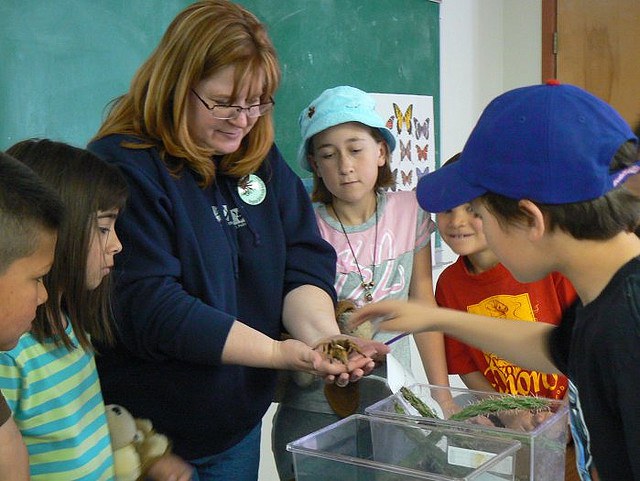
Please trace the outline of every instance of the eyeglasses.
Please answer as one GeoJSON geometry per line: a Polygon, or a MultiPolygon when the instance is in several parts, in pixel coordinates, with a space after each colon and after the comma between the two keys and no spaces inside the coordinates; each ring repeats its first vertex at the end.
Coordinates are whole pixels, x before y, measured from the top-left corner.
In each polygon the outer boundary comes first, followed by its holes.
{"type": "Polygon", "coordinates": [[[200,96],[194,89],[190,89],[207,110],[209,110],[214,118],[222,120],[228,120],[237,118],[243,110],[245,111],[247,116],[252,118],[259,117],[264,115],[273,109],[275,102],[271,97],[269,102],[252,105],[247,107],[243,107],[236,105],[228,105],[220,104],[211,106],[204,100],[200,96]]]}

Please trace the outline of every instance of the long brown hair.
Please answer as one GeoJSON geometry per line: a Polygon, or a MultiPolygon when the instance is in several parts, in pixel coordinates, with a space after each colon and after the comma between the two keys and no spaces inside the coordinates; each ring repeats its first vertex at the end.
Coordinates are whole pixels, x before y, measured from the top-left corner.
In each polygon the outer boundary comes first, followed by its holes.
{"type": "Polygon", "coordinates": [[[65,330],[64,316],[68,316],[79,343],[87,351],[92,349],[91,339],[109,343],[114,339],[109,300],[110,287],[108,275],[95,290],[87,287],[87,260],[92,237],[96,235],[98,211],[123,208],[127,195],[126,180],[115,166],[106,163],[88,151],[59,142],[32,139],[20,142],[11,147],[7,152],[31,168],[59,194],[66,208],[66,214],[58,232],[54,262],[50,271],[43,279],[49,295],[44,305],[39,307],[31,331],[40,342],[49,337],[70,349],[74,347],[65,330]]]}
{"type": "MultiPolygon", "coordinates": [[[[195,84],[229,66],[235,66],[234,96],[245,86],[249,86],[259,73],[265,74],[261,102],[268,102],[280,83],[280,70],[275,49],[264,27],[254,15],[245,9],[227,0],[204,0],[193,4],[178,14],[168,28],[156,49],[138,70],[132,80],[129,92],[115,100],[107,117],[93,140],[115,133],[133,135],[140,143],[129,142],[124,147],[133,148],[157,147],[172,173],[178,176],[185,166],[192,169],[201,177],[203,186],[210,185],[216,177],[216,167],[211,159],[213,152],[196,144],[189,132],[187,122],[188,95],[195,84]]],[[[271,147],[274,139],[272,111],[259,118],[237,151],[223,156],[219,166],[221,173],[235,177],[241,177],[257,170],[271,147]]]]}

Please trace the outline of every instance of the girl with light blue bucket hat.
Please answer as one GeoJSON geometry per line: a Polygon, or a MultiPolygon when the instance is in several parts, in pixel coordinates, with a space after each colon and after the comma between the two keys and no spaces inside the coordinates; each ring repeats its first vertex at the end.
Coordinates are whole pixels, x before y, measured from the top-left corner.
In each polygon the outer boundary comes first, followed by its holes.
{"type": "MultiPolygon", "coordinates": [[[[382,299],[415,299],[435,305],[432,282],[430,240],[434,225],[428,213],[419,208],[414,192],[387,192],[396,183],[390,167],[391,154],[396,147],[396,140],[375,109],[375,100],[366,92],[350,86],[339,86],[325,91],[299,114],[299,122],[302,139],[297,159],[302,168],[313,173],[312,199],[315,203],[316,220],[323,238],[333,245],[337,254],[336,287],[339,311],[352,309],[382,299]]],[[[272,444],[280,480],[294,480],[292,456],[286,450],[287,443],[326,426],[353,412],[363,412],[367,406],[391,394],[386,381],[386,367],[381,365],[371,376],[345,388],[325,386],[320,380],[294,374],[286,384],[282,399],[274,418],[272,444]]],[[[430,383],[449,385],[442,336],[438,333],[415,337],[430,383]]],[[[393,354],[407,371],[411,372],[409,339],[405,337],[393,345],[393,354]]],[[[343,316],[338,316],[342,332],[384,341],[391,341],[392,335],[375,333],[369,324],[354,333],[347,331],[343,316]]]]}

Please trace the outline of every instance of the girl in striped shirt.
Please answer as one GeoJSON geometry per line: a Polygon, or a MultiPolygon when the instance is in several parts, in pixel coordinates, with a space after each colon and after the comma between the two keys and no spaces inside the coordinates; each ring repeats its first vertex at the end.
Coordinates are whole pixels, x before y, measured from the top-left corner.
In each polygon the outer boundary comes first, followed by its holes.
{"type": "MultiPolygon", "coordinates": [[[[91,341],[112,342],[114,336],[109,307],[109,274],[113,266],[115,256],[123,249],[115,231],[115,221],[127,198],[127,184],[117,168],[103,162],[90,152],[61,143],[47,140],[27,140],[14,145],[8,152],[29,166],[59,192],[68,210],[58,236],[54,264],[43,280],[50,296],[38,312],[31,331],[22,336],[15,349],[0,353],[0,387],[14,413],[15,420],[27,445],[32,481],[114,480],[113,458],[103,401],[91,341]]],[[[179,459],[173,459],[173,464],[167,469],[186,473],[184,478],[160,476],[153,479],[189,479],[190,468],[179,459]]]]}

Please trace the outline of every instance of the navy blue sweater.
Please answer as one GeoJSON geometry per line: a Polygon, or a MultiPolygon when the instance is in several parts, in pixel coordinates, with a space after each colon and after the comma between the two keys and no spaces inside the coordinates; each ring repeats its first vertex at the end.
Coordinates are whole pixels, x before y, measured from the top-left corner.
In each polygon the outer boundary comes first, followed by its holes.
{"type": "Polygon", "coordinates": [[[279,338],[282,330],[281,317],[284,296],[294,288],[308,284],[320,287],[334,297],[335,251],[320,236],[307,194],[300,180],[284,161],[274,144],[257,174],[266,184],[266,198],[258,205],[247,204],[238,196],[238,180],[219,175],[213,186],[205,189],[198,186],[196,174],[186,169],[178,179],[171,175],[155,149],[137,150],[124,148],[120,145],[124,137],[115,134],[91,143],[88,148],[101,157],[118,165],[128,179],[131,196],[116,224],[124,249],[116,258],[114,309],[118,331],[118,342],[114,348],[99,347],[97,361],[105,402],[124,405],[137,417],[150,418],[157,430],[172,438],[175,453],[189,459],[220,453],[238,443],[261,419],[271,402],[275,385],[275,371],[221,364],[221,354],[232,323],[237,319],[273,338],[279,338]]]}

